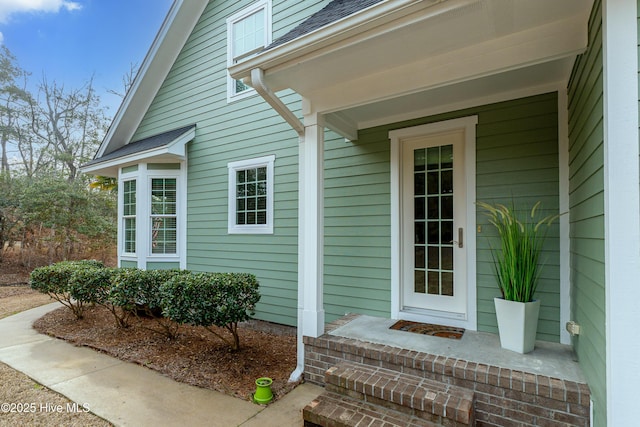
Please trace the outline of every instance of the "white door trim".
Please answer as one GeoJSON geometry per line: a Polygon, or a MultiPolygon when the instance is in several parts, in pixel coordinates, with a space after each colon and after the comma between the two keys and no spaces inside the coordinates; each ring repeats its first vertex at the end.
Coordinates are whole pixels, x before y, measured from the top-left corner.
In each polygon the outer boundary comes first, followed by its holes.
{"type": "Polygon", "coordinates": [[[396,319],[400,318],[412,320],[435,323],[446,323],[447,325],[463,327],[470,330],[477,330],[476,251],[476,235],[475,231],[476,221],[475,206],[476,190],[475,186],[476,178],[476,125],[478,121],[477,115],[396,130],[389,132],[391,172],[390,180],[391,206],[391,318],[396,319]],[[465,170],[467,217],[465,226],[466,230],[467,266],[466,274],[467,288],[467,318],[449,317],[441,317],[402,311],[401,300],[401,285],[403,272],[401,255],[402,245],[402,175],[401,171],[402,139],[454,130],[465,129],[465,170]]]}

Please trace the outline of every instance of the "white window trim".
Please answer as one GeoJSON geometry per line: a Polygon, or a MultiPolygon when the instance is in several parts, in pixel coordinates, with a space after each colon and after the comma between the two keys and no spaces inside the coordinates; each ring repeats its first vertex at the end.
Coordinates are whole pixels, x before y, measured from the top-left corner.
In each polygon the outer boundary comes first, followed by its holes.
{"type": "Polygon", "coordinates": [[[117,235],[118,255],[121,260],[136,261],[140,240],[139,242],[138,230],[138,194],[139,182],[138,171],[125,173],[120,174],[118,185],[118,230],[117,235]],[[136,233],[135,240],[136,252],[125,252],[125,225],[124,204],[124,184],[129,181],[136,181],[136,211],[133,216],[136,220],[136,233]]]}
{"type": "MultiPolygon", "coordinates": [[[[146,233],[146,240],[148,259],[155,262],[163,260],[175,262],[177,258],[179,258],[182,251],[181,242],[181,237],[187,231],[182,229],[181,224],[183,221],[183,216],[181,212],[183,191],[185,192],[180,170],[155,170],[147,173],[147,192],[148,196],[145,201],[146,216],[145,221],[146,233]],[[152,179],[176,179],[176,188],[177,194],[175,219],[176,217],[176,251],[174,254],[168,253],[161,253],[153,254],[151,231],[152,223],[151,218],[154,216],[151,211],[151,205],[152,183],[152,179]]],[[[163,217],[170,217],[170,215],[166,215],[163,217]]],[[[159,217],[164,215],[155,215],[159,217]]]]}
{"type": "Polygon", "coordinates": [[[183,161],[179,170],[175,169],[159,170],[148,170],[146,162],[138,164],[138,170],[125,173],[120,168],[119,183],[118,220],[118,266],[123,261],[130,261],[137,262],[138,268],[145,269],[149,262],[179,262],[181,268],[186,268],[187,198],[187,163],[183,161]],[[177,237],[175,254],[153,254],[151,248],[151,182],[152,178],[176,178],[177,196],[177,237]],[[136,253],[124,253],[124,208],[123,183],[129,180],[136,180],[136,253]]]}
{"type": "Polygon", "coordinates": [[[275,154],[263,157],[233,162],[228,163],[228,174],[229,178],[228,197],[228,234],[273,234],[274,214],[274,172],[275,154]],[[236,215],[237,211],[236,206],[237,202],[236,197],[236,172],[242,170],[250,169],[267,166],[267,224],[261,225],[250,224],[240,225],[236,225],[236,215]]]}
{"type": "MultiPolygon", "coordinates": [[[[226,19],[227,27],[227,64],[229,67],[234,65],[233,51],[232,46],[232,28],[233,24],[255,13],[261,9],[265,9],[265,30],[266,32],[265,47],[272,42],[272,0],[261,0],[238,12],[226,19]]],[[[251,88],[237,94],[235,92],[235,80],[227,72],[227,102],[233,102],[256,94],[255,89],[251,88]]]]}

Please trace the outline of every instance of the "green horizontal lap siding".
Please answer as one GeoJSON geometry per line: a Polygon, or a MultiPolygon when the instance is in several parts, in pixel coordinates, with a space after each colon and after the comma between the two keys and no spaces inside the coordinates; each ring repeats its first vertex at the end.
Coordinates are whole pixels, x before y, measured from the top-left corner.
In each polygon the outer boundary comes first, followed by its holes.
{"type": "MultiPolygon", "coordinates": [[[[257,307],[256,318],[291,325],[296,325],[297,307],[298,138],[296,133],[257,95],[227,103],[227,62],[226,18],[254,3],[254,0],[210,2],[185,45],[140,125],[134,140],[193,123],[197,124],[196,139],[188,144],[187,268],[196,271],[215,271],[250,272],[258,277],[262,297],[257,307]],[[274,235],[228,235],[228,162],[275,154],[274,211],[274,235]]],[[[274,38],[283,34],[309,15],[324,6],[328,1],[306,2],[273,0],[273,24],[274,38]]],[[[296,94],[286,91],[278,94],[293,111],[300,111],[300,99],[296,94]]]]}
{"type": "Polygon", "coordinates": [[[178,262],[155,262],[149,261],[146,265],[146,269],[149,270],[163,270],[176,269],[180,269],[180,263],[178,262]]]}
{"type": "Polygon", "coordinates": [[[124,260],[120,262],[120,267],[123,268],[137,268],[138,264],[137,265],[137,261],[124,261],[124,260]]]}
{"type": "Polygon", "coordinates": [[[603,111],[602,18],[600,1],[596,1],[590,18],[588,50],[576,60],[568,86],[569,110],[569,180],[571,279],[571,319],[581,325],[581,335],[573,340],[574,348],[591,390],[591,395],[594,402],[594,426],[606,426],[606,353],[604,231],[604,196],[603,111]]]}
{"type": "Polygon", "coordinates": [[[356,143],[348,143],[328,131],[325,143],[325,209],[324,299],[326,321],[332,321],[348,312],[355,312],[388,318],[390,311],[390,232],[389,141],[376,138],[362,139],[356,143]]]}
{"type": "MultiPolygon", "coordinates": [[[[388,133],[392,130],[478,114],[477,137],[477,200],[530,205],[541,199],[546,212],[558,213],[558,156],[557,93],[551,93],[501,103],[488,105],[411,121],[362,130],[356,143],[347,143],[339,139],[327,141],[325,159],[325,307],[327,320],[335,319],[348,311],[389,317],[390,309],[390,161],[388,133]]],[[[546,262],[541,278],[538,296],[543,300],[537,338],[550,341],[559,341],[559,247],[558,228],[555,224],[549,232],[543,257],[546,262]]],[[[483,228],[477,239],[478,329],[497,333],[493,298],[500,293],[496,287],[487,237],[495,235],[479,212],[478,222],[483,228]]]]}

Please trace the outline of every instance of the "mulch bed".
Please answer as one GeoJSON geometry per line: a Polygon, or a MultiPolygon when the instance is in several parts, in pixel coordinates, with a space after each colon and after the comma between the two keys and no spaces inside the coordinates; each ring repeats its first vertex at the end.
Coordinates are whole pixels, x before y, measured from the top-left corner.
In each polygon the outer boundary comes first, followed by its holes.
{"type": "MultiPolygon", "coordinates": [[[[144,328],[159,329],[154,320],[147,318],[135,318],[131,327],[124,329],[117,328],[113,317],[105,308],[97,306],[88,308],[83,319],[77,320],[68,308],[63,307],[47,314],[34,323],[34,328],[42,333],[65,340],[78,346],[85,346],[108,354],[124,361],[136,363],[157,371],[177,381],[204,388],[218,391],[244,399],[250,399],[256,387],[255,380],[261,377],[273,378],[272,389],[276,400],[298,385],[288,382],[289,375],[296,368],[296,339],[294,329],[258,321],[239,327],[241,350],[231,353],[225,344],[202,327],[181,326],[178,337],[172,340],[144,328]]],[[[228,334],[227,330],[220,329],[221,333],[228,334]]]]}

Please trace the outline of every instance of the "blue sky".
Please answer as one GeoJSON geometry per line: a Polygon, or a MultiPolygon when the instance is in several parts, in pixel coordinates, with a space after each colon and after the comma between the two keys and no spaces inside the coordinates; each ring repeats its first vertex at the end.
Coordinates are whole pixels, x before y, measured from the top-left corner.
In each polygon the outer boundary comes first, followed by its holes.
{"type": "Polygon", "coordinates": [[[113,117],[121,99],[105,92],[109,89],[123,91],[122,78],[129,70],[132,63],[141,64],[171,5],[171,0],[0,0],[0,41],[16,56],[18,65],[32,74],[30,80],[33,86],[45,75],[50,82],[54,81],[68,88],[79,88],[94,74],[94,88],[100,93],[104,105],[109,107],[108,115],[113,117]]]}

